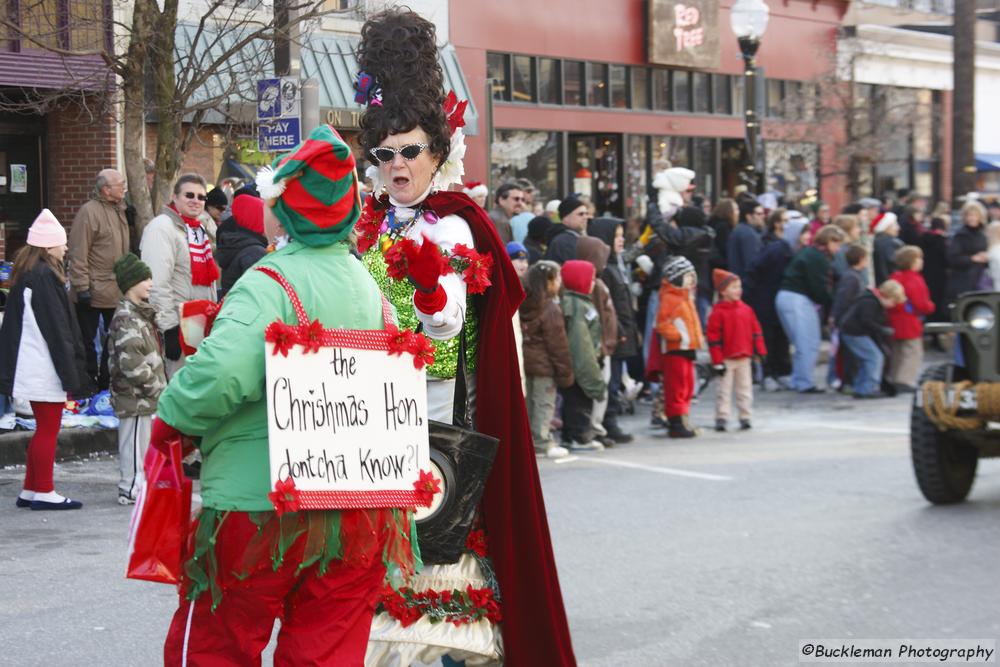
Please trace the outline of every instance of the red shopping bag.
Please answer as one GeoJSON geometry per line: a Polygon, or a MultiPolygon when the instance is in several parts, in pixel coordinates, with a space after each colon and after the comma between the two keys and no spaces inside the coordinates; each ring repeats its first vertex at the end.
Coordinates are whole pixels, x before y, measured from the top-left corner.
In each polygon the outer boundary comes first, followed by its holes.
{"type": "Polygon", "coordinates": [[[131,517],[129,533],[127,578],[175,584],[180,581],[185,555],[185,547],[189,528],[192,494],[192,481],[184,475],[182,467],[182,443],[177,439],[169,443],[169,451],[166,455],[153,446],[148,449],[144,465],[145,479],[131,517]]]}

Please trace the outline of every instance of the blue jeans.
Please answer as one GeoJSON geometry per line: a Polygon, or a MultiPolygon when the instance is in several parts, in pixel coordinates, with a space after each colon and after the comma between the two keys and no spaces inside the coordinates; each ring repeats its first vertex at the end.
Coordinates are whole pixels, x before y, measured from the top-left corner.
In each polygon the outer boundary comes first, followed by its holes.
{"type": "Polygon", "coordinates": [[[853,389],[855,394],[866,395],[876,393],[880,388],[885,358],[879,346],[869,336],[852,336],[841,334],[841,341],[850,351],[858,361],[858,367],[853,380],[853,389]]]}
{"type": "Polygon", "coordinates": [[[820,318],[815,304],[806,295],[782,289],[776,296],[775,303],[779,318],[789,340],[794,347],[792,378],[792,387],[800,392],[815,387],[814,375],[821,342],[821,329],[820,318]]]}

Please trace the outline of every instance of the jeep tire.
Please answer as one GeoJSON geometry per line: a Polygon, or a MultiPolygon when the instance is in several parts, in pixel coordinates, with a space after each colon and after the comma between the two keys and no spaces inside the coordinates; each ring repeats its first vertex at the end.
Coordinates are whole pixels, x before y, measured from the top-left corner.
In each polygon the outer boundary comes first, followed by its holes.
{"type": "Polygon", "coordinates": [[[963,442],[951,433],[939,431],[933,422],[928,418],[918,400],[924,381],[946,381],[950,364],[942,363],[928,367],[920,378],[918,391],[912,404],[910,433],[912,461],[918,486],[926,499],[934,504],[949,504],[961,502],[967,497],[975,478],[978,461],[978,452],[975,447],[963,442]]]}

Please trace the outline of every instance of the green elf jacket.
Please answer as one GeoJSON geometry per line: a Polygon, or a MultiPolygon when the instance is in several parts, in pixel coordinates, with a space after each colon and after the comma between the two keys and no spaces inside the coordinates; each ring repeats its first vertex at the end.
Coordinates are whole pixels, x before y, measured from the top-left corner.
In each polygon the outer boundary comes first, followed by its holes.
{"type": "MultiPolygon", "coordinates": [[[[209,337],[202,342],[198,350],[174,376],[159,400],[158,415],[184,434],[201,437],[202,466],[201,481],[204,508],[252,512],[273,510],[270,500],[266,406],[264,329],[277,318],[293,325],[296,321],[294,309],[280,284],[260,271],[248,270],[227,295],[209,337]]],[[[270,267],[284,275],[299,296],[310,319],[318,319],[326,328],[383,329],[381,298],[378,287],[360,262],[350,255],[346,241],[315,249],[294,241],[286,247],[263,258],[256,266],[270,267]]]]}

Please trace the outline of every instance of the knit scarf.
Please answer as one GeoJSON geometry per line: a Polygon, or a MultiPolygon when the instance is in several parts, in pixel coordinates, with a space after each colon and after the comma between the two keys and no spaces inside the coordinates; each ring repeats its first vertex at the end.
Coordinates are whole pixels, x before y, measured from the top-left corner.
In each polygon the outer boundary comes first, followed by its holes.
{"type": "Polygon", "coordinates": [[[170,208],[181,217],[186,226],[191,270],[191,281],[194,286],[211,286],[220,276],[220,270],[213,257],[210,241],[202,224],[198,219],[187,217],[179,213],[171,203],[170,208]]]}

